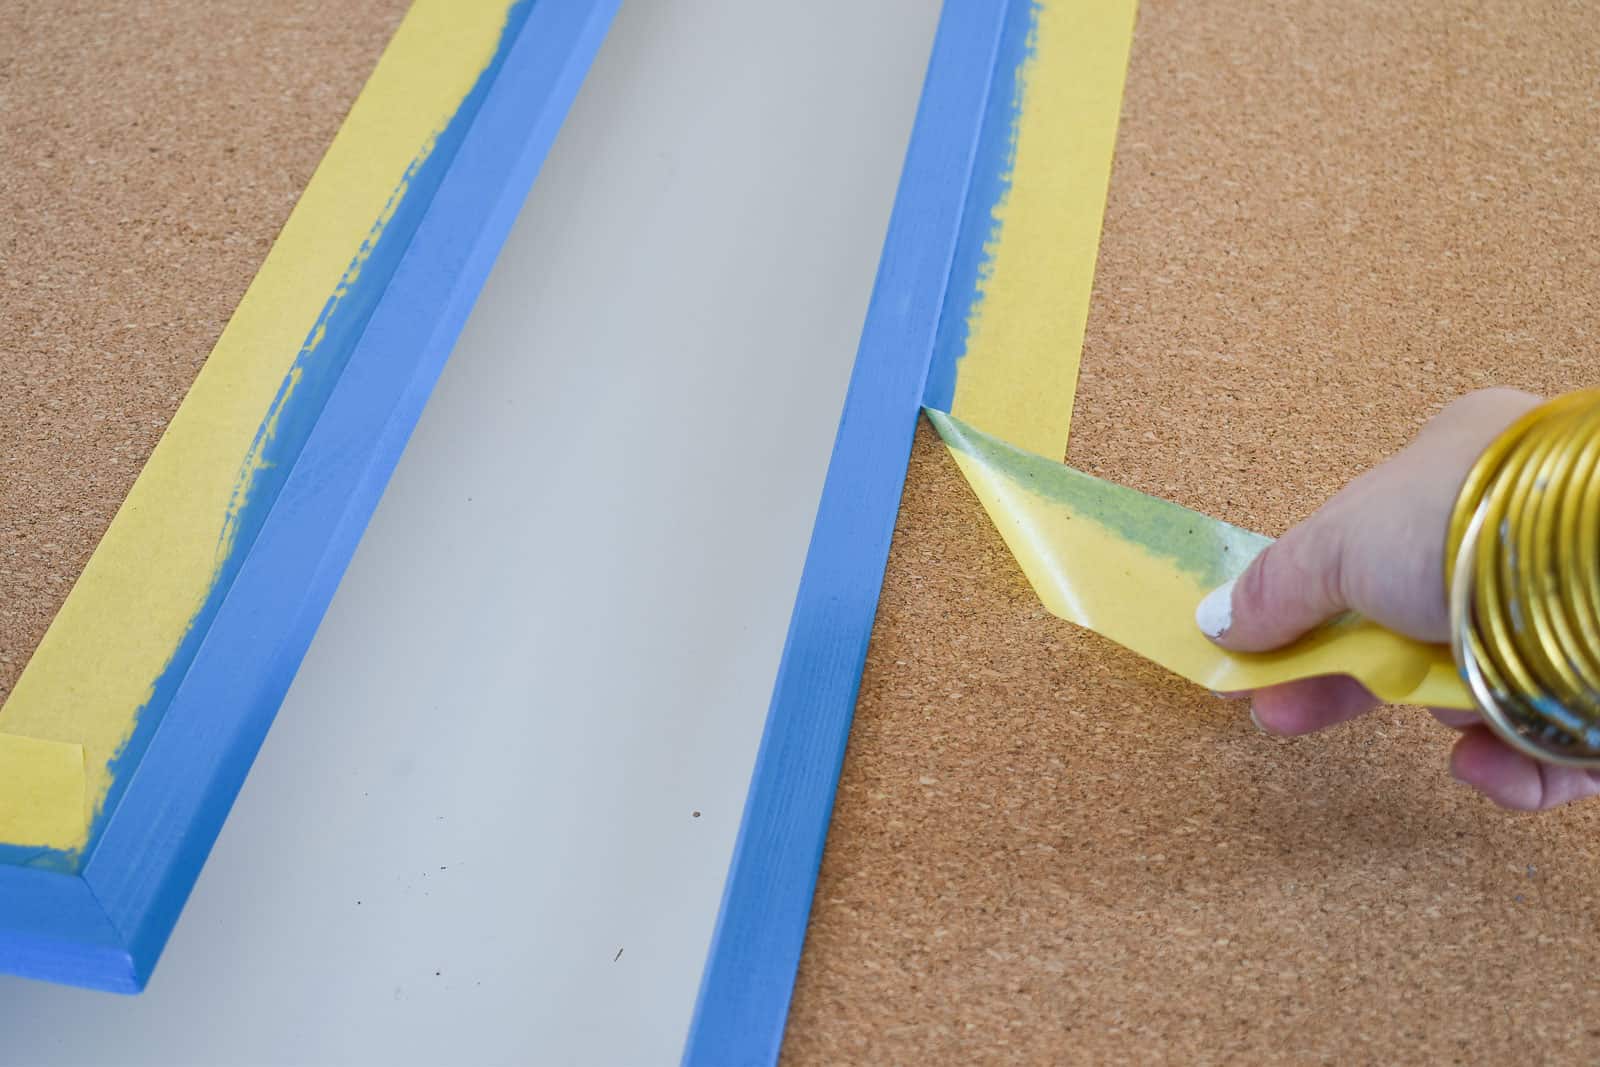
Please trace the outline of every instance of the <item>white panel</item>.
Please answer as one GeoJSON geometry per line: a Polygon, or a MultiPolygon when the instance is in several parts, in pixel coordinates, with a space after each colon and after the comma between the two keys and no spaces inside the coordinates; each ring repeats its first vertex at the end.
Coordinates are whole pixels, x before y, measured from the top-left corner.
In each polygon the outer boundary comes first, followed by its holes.
{"type": "Polygon", "coordinates": [[[145,996],[131,999],[0,980],[0,1030],[13,1063],[675,1063],[685,1034],[937,19],[937,0],[759,2],[736,0],[637,0],[624,6],[420,425],[145,996]]]}

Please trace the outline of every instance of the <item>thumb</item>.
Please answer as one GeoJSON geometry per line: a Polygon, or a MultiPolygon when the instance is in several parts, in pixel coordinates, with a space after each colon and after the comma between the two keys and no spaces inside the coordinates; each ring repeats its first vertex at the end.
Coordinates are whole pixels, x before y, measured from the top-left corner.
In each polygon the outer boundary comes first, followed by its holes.
{"type": "Polygon", "coordinates": [[[1217,644],[1232,651],[1254,652],[1271,650],[1287,644],[1314,627],[1350,609],[1342,590],[1344,539],[1342,526],[1333,515],[1323,510],[1266,548],[1241,574],[1210,593],[1196,609],[1196,621],[1202,631],[1217,644]]]}

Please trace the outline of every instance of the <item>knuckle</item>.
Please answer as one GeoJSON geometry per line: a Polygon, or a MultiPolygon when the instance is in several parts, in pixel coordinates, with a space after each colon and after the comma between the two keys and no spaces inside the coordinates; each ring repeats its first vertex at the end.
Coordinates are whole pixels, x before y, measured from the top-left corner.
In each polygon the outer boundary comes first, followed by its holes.
{"type": "Polygon", "coordinates": [[[1515,388],[1497,386],[1472,391],[1451,401],[1441,410],[1440,415],[1448,420],[1474,420],[1487,414],[1527,407],[1539,400],[1535,395],[1515,388]]]}
{"type": "Polygon", "coordinates": [[[1346,565],[1343,536],[1338,528],[1330,527],[1325,535],[1326,541],[1318,557],[1321,562],[1316,577],[1319,607],[1330,613],[1341,610],[1352,602],[1350,586],[1353,572],[1346,565]]]}
{"type": "Polygon", "coordinates": [[[1346,588],[1349,576],[1343,562],[1342,537],[1335,523],[1314,519],[1288,532],[1285,537],[1267,548],[1241,578],[1235,602],[1243,612],[1292,624],[1310,623],[1318,617],[1334,613],[1347,603],[1346,588]]]}
{"type": "Polygon", "coordinates": [[[1276,560],[1279,553],[1278,543],[1274,543],[1263,550],[1243,573],[1240,578],[1234,592],[1235,621],[1248,620],[1259,616],[1268,610],[1267,589],[1271,581],[1270,574],[1276,572],[1276,560]]]}

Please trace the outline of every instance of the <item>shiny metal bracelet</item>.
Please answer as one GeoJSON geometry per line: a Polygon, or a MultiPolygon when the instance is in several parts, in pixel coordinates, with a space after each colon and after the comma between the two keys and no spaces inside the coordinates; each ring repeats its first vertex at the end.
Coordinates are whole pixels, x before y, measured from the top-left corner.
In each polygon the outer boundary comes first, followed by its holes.
{"type": "Polygon", "coordinates": [[[1560,397],[1523,417],[1496,440],[1472,468],[1456,501],[1446,545],[1446,577],[1454,657],[1484,720],[1510,747],[1545,762],[1600,769],[1600,389],[1560,397]]]}

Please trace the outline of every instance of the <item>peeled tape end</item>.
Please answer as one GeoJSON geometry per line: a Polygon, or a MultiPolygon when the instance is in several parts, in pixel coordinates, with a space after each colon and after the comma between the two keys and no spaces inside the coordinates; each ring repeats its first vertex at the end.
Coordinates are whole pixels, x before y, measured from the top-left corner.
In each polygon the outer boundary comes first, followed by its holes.
{"type": "Polygon", "coordinates": [[[1232,624],[1233,580],[1270,541],[1264,537],[1179,506],[1024,452],[942,411],[926,413],[1045,607],[1060,618],[1089,628],[1181,676],[1215,691],[1243,692],[1304,678],[1341,674],[1354,677],[1382,700],[1462,708],[1471,707],[1469,696],[1453,669],[1448,648],[1418,643],[1351,615],[1334,621],[1285,648],[1268,653],[1235,654],[1212,642],[1232,624]]]}

